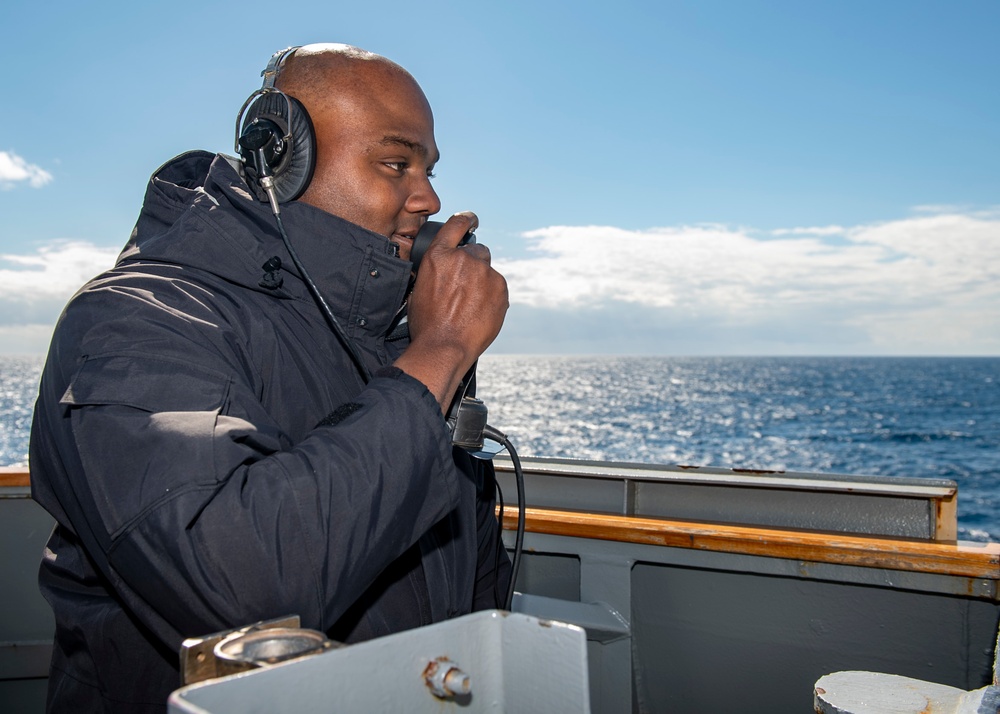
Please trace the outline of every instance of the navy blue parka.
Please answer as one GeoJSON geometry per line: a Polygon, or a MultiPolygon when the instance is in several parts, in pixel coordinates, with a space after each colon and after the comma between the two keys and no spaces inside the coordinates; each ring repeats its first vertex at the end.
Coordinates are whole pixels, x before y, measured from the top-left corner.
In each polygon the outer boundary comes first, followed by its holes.
{"type": "Polygon", "coordinates": [[[505,591],[510,565],[497,541],[492,468],[453,448],[437,402],[420,382],[389,366],[409,342],[399,316],[410,277],[410,264],[395,256],[387,239],[299,201],[283,205],[282,216],[292,244],[375,376],[367,385],[330,329],[282,245],[270,207],[254,199],[227,157],[192,151],[163,166],[151,179],[135,230],[114,268],[86,284],[68,304],[55,331],[35,410],[30,449],[33,497],[58,521],[39,570],[41,589],[55,611],[57,628],[49,689],[50,711],[164,711],[167,694],[179,685],[177,652],[183,639],[286,614],[299,614],[303,624],[350,643],[498,605],[495,593],[505,591]],[[270,277],[262,266],[276,255],[283,267],[270,277]]]}

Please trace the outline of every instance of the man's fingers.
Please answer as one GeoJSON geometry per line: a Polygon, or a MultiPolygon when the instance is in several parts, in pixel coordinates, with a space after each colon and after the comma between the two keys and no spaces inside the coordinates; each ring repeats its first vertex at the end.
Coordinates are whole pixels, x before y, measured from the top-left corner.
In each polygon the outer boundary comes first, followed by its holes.
{"type": "Polygon", "coordinates": [[[489,248],[485,244],[469,244],[459,247],[473,257],[490,265],[491,259],[491,254],[489,248]]]}
{"type": "Polygon", "coordinates": [[[431,244],[436,244],[452,248],[457,247],[467,233],[476,230],[479,224],[478,216],[471,212],[459,212],[450,217],[440,229],[431,244]]]}

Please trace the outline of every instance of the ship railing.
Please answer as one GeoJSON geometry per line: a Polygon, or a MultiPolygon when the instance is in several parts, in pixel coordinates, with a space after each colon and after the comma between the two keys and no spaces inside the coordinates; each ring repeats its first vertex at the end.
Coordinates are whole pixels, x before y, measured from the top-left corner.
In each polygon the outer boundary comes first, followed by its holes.
{"type": "MultiPolygon", "coordinates": [[[[736,470],[523,458],[527,499],[525,551],[514,610],[579,625],[587,629],[592,711],[810,711],[815,680],[831,672],[848,669],[898,673],[972,690],[992,680],[997,627],[1000,620],[1000,544],[957,541],[957,484],[948,480],[736,470]]],[[[498,479],[506,500],[503,517],[508,548],[516,519],[512,464],[497,458],[498,479]]]]}
{"type": "MultiPolygon", "coordinates": [[[[527,500],[525,554],[513,609],[540,617],[577,624],[587,629],[592,711],[724,711],[738,703],[741,711],[809,711],[815,681],[827,673],[848,669],[890,672],[972,690],[990,682],[1000,610],[1000,544],[957,541],[958,486],[943,480],[787,473],[525,458],[527,500]]],[[[37,591],[37,565],[53,521],[30,497],[27,469],[0,468],[0,526],[3,532],[5,586],[0,591],[0,700],[11,701],[16,689],[43,688],[53,617],[37,591]]],[[[506,544],[512,545],[514,481],[509,460],[496,459],[498,478],[507,501],[503,516],[506,544]]]]}

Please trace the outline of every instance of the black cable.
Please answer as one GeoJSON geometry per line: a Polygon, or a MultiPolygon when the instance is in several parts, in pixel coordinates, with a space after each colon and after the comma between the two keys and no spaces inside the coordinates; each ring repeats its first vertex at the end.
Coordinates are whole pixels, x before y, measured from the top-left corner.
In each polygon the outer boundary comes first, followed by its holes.
{"type": "Polygon", "coordinates": [[[369,384],[372,375],[365,365],[354,343],[345,332],[326,301],[302,264],[287,235],[279,213],[275,212],[274,214],[282,240],[296,268],[302,277],[328,324],[348,352],[363,379],[364,384],[369,384]]]}
{"type": "Polygon", "coordinates": [[[525,528],[525,512],[526,506],[523,473],[519,458],[511,442],[505,438],[503,442],[509,452],[514,467],[515,479],[517,487],[518,516],[510,582],[506,602],[506,610],[511,609],[515,585],[521,561],[525,528]]]}
{"type": "MultiPolygon", "coordinates": [[[[505,549],[502,537],[502,526],[505,507],[503,492],[498,481],[494,478],[494,486],[496,491],[500,517],[498,526],[496,550],[494,564],[494,575],[499,571],[501,554],[505,549]]],[[[503,608],[506,599],[502,600],[499,588],[499,579],[494,576],[494,602],[497,608],[503,608]]]]}
{"type": "MultiPolygon", "coordinates": [[[[519,458],[515,449],[506,435],[488,424],[484,429],[484,437],[489,438],[503,445],[509,453],[513,464],[517,494],[518,514],[513,553],[510,580],[504,608],[509,611],[511,609],[515,585],[521,561],[525,528],[525,512],[526,508],[523,472],[519,458]]],[[[502,510],[501,512],[501,527],[502,525],[502,510]]]]}

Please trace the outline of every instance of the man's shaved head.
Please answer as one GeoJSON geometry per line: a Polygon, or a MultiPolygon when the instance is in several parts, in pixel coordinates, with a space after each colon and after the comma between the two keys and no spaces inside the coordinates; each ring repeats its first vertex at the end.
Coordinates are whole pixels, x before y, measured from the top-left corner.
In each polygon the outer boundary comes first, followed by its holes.
{"type": "Polygon", "coordinates": [[[275,86],[303,103],[315,127],[317,161],[313,179],[300,200],[386,236],[400,246],[402,256],[407,258],[412,237],[428,216],[440,210],[440,203],[428,180],[438,157],[430,105],[414,78],[401,66],[384,57],[359,48],[340,44],[317,44],[300,47],[283,61],[275,86]]]}
{"type": "Polygon", "coordinates": [[[360,48],[343,44],[324,43],[307,45],[297,49],[284,61],[276,82],[277,88],[297,98],[305,104],[322,102],[332,91],[368,91],[371,82],[394,75],[407,78],[416,85],[415,80],[401,66],[382,56],[360,48]]]}

